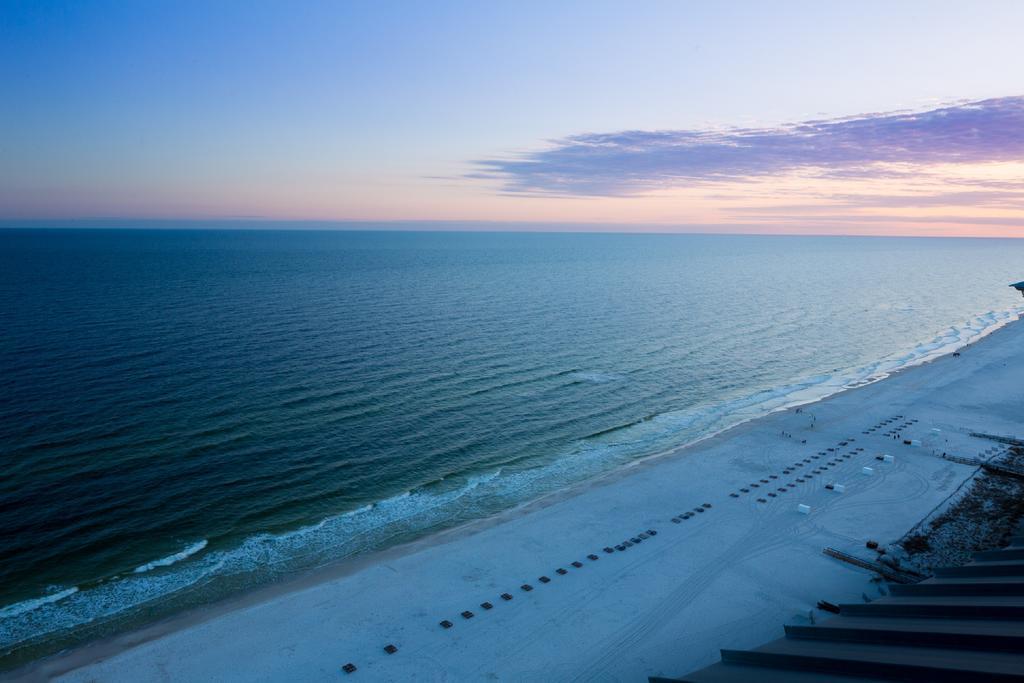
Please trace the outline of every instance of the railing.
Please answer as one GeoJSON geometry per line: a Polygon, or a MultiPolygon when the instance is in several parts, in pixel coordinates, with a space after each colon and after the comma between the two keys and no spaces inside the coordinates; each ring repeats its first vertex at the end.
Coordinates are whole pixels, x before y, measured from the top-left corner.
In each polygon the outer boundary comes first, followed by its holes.
{"type": "Polygon", "coordinates": [[[822,552],[826,555],[861,568],[877,573],[887,580],[895,583],[906,584],[917,583],[923,578],[910,572],[895,569],[879,563],[873,563],[830,547],[825,547],[822,552]]]}
{"type": "Polygon", "coordinates": [[[959,456],[945,454],[941,456],[944,459],[961,464],[973,466],[977,467],[982,465],[984,462],[976,458],[970,458],[959,456]]]}
{"type": "Polygon", "coordinates": [[[1024,447],[1024,440],[1013,437],[1001,436],[978,432],[970,432],[970,436],[978,438],[986,439],[1010,445],[1024,447]]]}
{"type": "Polygon", "coordinates": [[[989,472],[1005,476],[1009,476],[1015,478],[1024,479],[1024,468],[1010,465],[989,463],[981,463],[982,468],[989,472]]]}

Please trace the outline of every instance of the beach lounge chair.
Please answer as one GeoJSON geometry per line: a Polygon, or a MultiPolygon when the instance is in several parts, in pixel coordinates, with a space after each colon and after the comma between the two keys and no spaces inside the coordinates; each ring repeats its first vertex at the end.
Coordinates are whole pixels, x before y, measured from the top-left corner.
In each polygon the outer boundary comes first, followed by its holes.
{"type": "Polygon", "coordinates": [[[445,629],[450,629],[453,625],[452,621],[447,620],[443,620],[440,622],[440,626],[445,629]]]}
{"type": "Polygon", "coordinates": [[[595,561],[599,560],[599,556],[595,554],[590,554],[587,556],[591,561],[595,561]]]}
{"type": "Polygon", "coordinates": [[[580,562],[578,561],[574,561],[571,563],[573,567],[580,568],[584,565],[580,562]]]}
{"type": "Polygon", "coordinates": [[[614,548],[610,547],[604,547],[603,550],[606,553],[610,554],[614,552],[614,548]]]}
{"type": "Polygon", "coordinates": [[[474,617],[474,613],[468,610],[461,612],[461,616],[465,619],[470,619],[474,617]]]}
{"type": "Polygon", "coordinates": [[[542,583],[548,583],[552,580],[549,577],[545,576],[541,576],[538,580],[542,583]]]}
{"type": "Polygon", "coordinates": [[[557,570],[556,568],[556,573],[560,575],[564,575],[568,573],[566,569],[562,568],[558,568],[557,570]]]}
{"type": "Polygon", "coordinates": [[[529,592],[533,590],[532,586],[528,584],[522,584],[521,589],[525,592],[529,592]]]}
{"type": "Polygon", "coordinates": [[[356,671],[357,667],[352,663],[347,663],[341,667],[346,674],[350,674],[356,671]]]}
{"type": "Polygon", "coordinates": [[[486,601],[482,603],[479,606],[485,610],[489,610],[493,608],[493,604],[489,602],[486,601]]]}
{"type": "Polygon", "coordinates": [[[504,600],[506,601],[510,601],[514,598],[511,594],[507,593],[502,593],[500,597],[504,600]]]}
{"type": "Polygon", "coordinates": [[[388,654],[392,654],[396,653],[398,649],[395,645],[391,644],[389,644],[384,647],[384,651],[388,654]]]}

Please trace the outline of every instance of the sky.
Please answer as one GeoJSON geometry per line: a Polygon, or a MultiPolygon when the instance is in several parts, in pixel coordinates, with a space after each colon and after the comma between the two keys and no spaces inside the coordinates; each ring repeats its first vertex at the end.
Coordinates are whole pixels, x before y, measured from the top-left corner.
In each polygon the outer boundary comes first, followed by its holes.
{"type": "Polygon", "coordinates": [[[1024,3],[1018,2],[526,2],[189,2],[58,2],[1,0],[0,5],[0,223],[138,220],[339,221],[386,226],[391,221],[441,222],[466,228],[581,229],[778,233],[1024,236],[1024,3]]]}

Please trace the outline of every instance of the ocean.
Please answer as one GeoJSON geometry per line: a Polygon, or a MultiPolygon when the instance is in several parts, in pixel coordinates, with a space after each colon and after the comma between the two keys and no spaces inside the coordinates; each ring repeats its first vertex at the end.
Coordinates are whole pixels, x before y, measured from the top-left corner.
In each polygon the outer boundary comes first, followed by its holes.
{"type": "Polygon", "coordinates": [[[1006,284],[1024,279],[1024,240],[503,233],[85,229],[0,230],[0,657],[6,666],[320,567],[500,512],[780,408],[825,396],[953,350],[1018,318],[1024,300],[1006,284]]]}

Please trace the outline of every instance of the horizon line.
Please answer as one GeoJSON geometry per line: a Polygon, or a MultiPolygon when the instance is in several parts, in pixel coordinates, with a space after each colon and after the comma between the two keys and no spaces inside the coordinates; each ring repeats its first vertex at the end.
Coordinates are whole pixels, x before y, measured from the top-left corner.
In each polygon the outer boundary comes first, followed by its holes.
{"type": "Polygon", "coordinates": [[[960,234],[872,232],[777,230],[764,230],[764,224],[734,224],[723,229],[712,229],[708,224],[551,221],[508,221],[488,219],[474,220],[410,219],[372,220],[348,219],[287,219],[260,217],[175,218],[157,217],[122,217],[84,218],[50,218],[0,219],[0,231],[30,230],[207,231],[357,232],[436,232],[440,233],[573,234],[700,235],[721,236],[792,237],[847,237],[981,239],[1023,239],[1024,235],[1000,234],[960,234]],[[471,229],[475,225],[493,226],[506,229],[471,229]]]}

